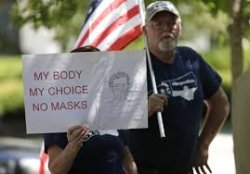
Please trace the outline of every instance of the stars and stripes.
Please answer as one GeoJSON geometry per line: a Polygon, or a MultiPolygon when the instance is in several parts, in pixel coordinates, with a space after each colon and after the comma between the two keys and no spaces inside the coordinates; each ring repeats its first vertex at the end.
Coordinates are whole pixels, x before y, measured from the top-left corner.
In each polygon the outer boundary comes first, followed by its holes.
{"type": "Polygon", "coordinates": [[[89,9],[86,19],[76,43],[75,48],[81,47],[87,45],[91,45],[100,49],[101,50],[120,50],[122,49],[139,36],[142,32],[142,25],[140,13],[140,8],[137,0],[93,0],[89,9]]]}

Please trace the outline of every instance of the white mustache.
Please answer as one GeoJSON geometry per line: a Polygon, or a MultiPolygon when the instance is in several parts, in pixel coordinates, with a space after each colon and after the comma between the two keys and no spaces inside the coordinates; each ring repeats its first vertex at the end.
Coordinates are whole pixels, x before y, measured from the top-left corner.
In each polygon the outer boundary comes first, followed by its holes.
{"type": "Polygon", "coordinates": [[[162,34],[161,38],[169,38],[169,37],[173,39],[175,39],[175,37],[172,33],[166,32],[162,34]]]}

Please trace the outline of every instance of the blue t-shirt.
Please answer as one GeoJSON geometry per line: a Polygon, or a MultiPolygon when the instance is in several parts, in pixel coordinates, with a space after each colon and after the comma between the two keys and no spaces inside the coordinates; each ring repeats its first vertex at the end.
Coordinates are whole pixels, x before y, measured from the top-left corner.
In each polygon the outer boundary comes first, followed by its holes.
{"type": "MultiPolygon", "coordinates": [[[[119,136],[110,135],[108,134],[100,135],[99,131],[91,131],[85,139],[83,145],[79,151],[77,156],[69,173],[70,174],[83,174],[81,173],[90,174],[124,174],[122,167],[122,156],[123,142],[119,136]]],[[[65,148],[68,142],[66,133],[53,133],[44,135],[45,147],[45,151],[47,154],[48,147],[51,145],[56,145],[63,149],[65,148]]]]}
{"type": "MultiPolygon", "coordinates": [[[[185,171],[190,169],[196,147],[199,130],[200,121],[202,114],[203,104],[203,100],[208,98],[214,94],[219,88],[221,81],[221,79],[217,73],[204,61],[200,55],[190,48],[186,47],[177,47],[175,53],[175,58],[172,64],[164,63],[151,54],[151,60],[155,75],[158,92],[166,94],[168,97],[168,106],[164,107],[163,117],[163,121],[166,135],[166,139],[161,139],[158,126],[157,117],[153,116],[149,118],[149,129],[130,130],[126,132],[127,142],[133,155],[138,165],[167,170],[176,170],[185,171]]],[[[152,89],[151,79],[148,71],[148,91],[149,95],[153,92],[152,89]]]]}

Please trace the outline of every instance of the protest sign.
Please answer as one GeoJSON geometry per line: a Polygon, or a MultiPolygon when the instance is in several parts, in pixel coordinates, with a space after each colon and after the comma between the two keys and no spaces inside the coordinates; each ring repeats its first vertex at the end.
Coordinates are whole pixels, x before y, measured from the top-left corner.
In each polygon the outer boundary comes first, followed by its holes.
{"type": "Polygon", "coordinates": [[[95,52],[55,54],[25,55],[22,57],[23,63],[23,77],[25,97],[25,109],[26,127],[27,133],[65,132],[70,126],[85,123],[89,125],[91,129],[105,130],[112,129],[147,128],[147,90],[146,67],[145,51],[114,51],[112,52],[95,52]]]}

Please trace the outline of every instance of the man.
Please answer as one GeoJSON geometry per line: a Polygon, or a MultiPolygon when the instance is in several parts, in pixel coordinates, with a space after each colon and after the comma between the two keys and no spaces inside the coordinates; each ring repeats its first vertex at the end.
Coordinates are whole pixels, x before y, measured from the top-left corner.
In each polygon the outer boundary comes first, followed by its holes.
{"type": "Polygon", "coordinates": [[[187,174],[192,173],[192,166],[199,173],[209,173],[211,170],[207,162],[209,145],[221,127],[228,115],[229,111],[229,105],[227,97],[221,86],[221,79],[217,73],[203,60],[201,56],[189,47],[177,47],[177,41],[180,35],[181,29],[181,20],[179,12],[171,2],[165,1],[156,1],[148,6],[146,12],[146,21],[144,30],[147,40],[156,81],[157,89],[160,94],[153,94],[151,80],[148,72],[148,91],[149,95],[148,100],[149,129],[132,130],[126,131],[127,140],[138,167],[140,174],[187,174]],[[166,135],[165,139],[160,138],[156,113],[162,112],[164,126],[166,135]],[[199,136],[199,128],[202,114],[203,102],[207,104],[207,112],[204,126],[199,136]]]}

